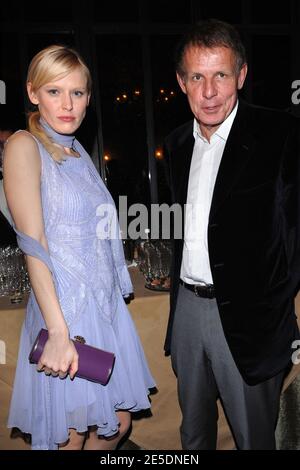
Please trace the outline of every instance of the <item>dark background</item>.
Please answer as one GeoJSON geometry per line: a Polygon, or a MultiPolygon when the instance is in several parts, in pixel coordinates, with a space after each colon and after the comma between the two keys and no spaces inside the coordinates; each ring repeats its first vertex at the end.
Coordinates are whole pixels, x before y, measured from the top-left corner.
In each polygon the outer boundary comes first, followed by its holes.
{"type": "Polygon", "coordinates": [[[116,201],[119,195],[127,194],[129,204],[138,202],[148,204],[165,198],[165,186],[161,169],[163,155],[159,155],[164,137],[175,127],[191,118],[187,103],[176,82],[173,61],[173,49],[178,38],[188,25],[200,19],[212,17],[233,23],[239,30],[246,46],[250,69],[242,95],[250,102],[275,108],[290,110],[295,114],[300,114],[300,106],[291,104],[292,82],[300,78],[300,0],[286,0],[280,3],[267,0],[244,0],[218,1],[184,0],[177,2],[170,0],[135,0],[103,2],[98,0],[72,1],[53,0],[43,4],[39,1],[18,2],[14,0],[3,0],[0,7],[0,79],[6,83],[6,104],[0,105],[0,126],[18,128],[26,126],[26,111],[28,107],[24,84],[29,61],[37,51],[50,44],[61,43],[74,46],[80,51],[90,67],[94,81],[92,102],[85,121],[77,135],[90,153],[97,167],[116,201]]]}

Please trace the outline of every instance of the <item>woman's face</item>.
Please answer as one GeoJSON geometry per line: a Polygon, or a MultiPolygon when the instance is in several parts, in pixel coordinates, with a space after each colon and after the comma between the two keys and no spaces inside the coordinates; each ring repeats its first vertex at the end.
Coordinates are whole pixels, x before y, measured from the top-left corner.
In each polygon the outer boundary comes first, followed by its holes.
{"type": "Polygon", "coordinates": [[[63,134],[73,134],[79,128],[86,113],[86,108],[89,103],[90,95],[87,89],[87,79],[82,69],[78,67],[64,77],[45,84],[36,91],[32,91],[32,86],[30,82],[27,85],[28,94],[32,103],[38,106],[41,117],[57,132],[63,134]]]}

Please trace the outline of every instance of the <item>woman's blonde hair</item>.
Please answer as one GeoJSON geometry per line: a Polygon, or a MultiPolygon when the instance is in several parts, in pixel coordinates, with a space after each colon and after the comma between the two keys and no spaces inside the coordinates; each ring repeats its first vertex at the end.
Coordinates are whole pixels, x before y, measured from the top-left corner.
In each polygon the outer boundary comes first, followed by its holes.
{"type": "MultiPolygon", "coordinates": [[[[91,76],[88,67],[75,49],[60,45],[51,45],[37,53],[33,58],[28,68],[27,83],[31,83],[31,89],[34,93],[42,86],[50,82],[64,77],[79,67],[85,74],[87,81],[87,90],[90,95],[92,83],[91,76]]],[[[45,132],[40,123],[40,115],[39,111],[33,111],[28,114],[28,129],[44,146],[55,161],[61,162],[63,158],[63,151],[45,132]]]]}

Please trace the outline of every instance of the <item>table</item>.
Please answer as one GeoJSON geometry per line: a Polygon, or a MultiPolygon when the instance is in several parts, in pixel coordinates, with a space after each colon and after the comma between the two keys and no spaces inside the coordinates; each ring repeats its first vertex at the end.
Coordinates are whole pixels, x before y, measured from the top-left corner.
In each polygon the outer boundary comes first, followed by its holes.
{"type": "MultiPolygon", "coordinates": [[[[169,357],[164,357],[163,346],[168,316],[169,304],[169,293],[153,291],[144,288],[144,281],[142,276],[136,268],[129,268],[135,289],[135,298],[128,306],[140,336],[150,368],[157,384],[158,392],[151,396],[152,410],[152,416],[148,417],[137,416],[133,421],[133,427],[130,439],[142,448],[152,450],[161,450],[180,449],[179,429],[181,417],[177,399],[176,380],[172,370],[169,357]]],[[[19,337],[25,311],[25,302],[18,306],[11,306],[7,300],[0,299],[0,339],[6,343],[6,365],[0,365],[0,395],[1,399],[0,414],[0,449],[9,449],[30,450],[30,446],[21,439],[10,439],[10,431],[6,427],[8,410],[13,383],[18,347],[19,337]]],[[[295,365],[285,382],[286,391],[282,393],[277,441],[281,449],[289,446],[300,449],[300,408],[299,404],[300,396],[300,367],[295,365]],[[299,419],[295,421],[295,416],[299,419]]],[[[218,440],[218,449],[234,449],[234,443],[221,406],[219,405],[218,440]]],[[[300,314],[300,294],[296,300],[297,310],[300,314]]]]}

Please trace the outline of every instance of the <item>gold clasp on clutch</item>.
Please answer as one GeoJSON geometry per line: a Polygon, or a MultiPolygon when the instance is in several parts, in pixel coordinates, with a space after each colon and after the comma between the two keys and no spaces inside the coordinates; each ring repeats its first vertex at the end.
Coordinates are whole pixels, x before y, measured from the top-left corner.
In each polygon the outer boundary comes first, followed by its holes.
{"type": "Polygon", "coordinates": [[[81,336],[78,335],[74,337],[74,340],[82,344],[85,344],[86,342],[85,338],[81,336]]]}

